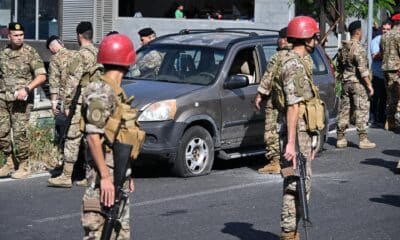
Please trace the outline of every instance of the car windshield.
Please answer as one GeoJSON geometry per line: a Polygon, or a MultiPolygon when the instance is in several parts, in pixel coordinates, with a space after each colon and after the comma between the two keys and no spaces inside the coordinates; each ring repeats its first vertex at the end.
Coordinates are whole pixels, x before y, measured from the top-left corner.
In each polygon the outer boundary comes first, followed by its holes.
{"type": "Polygon", "coordinates": [[[136,63],[125,76],[128,79],[132,78],[136,79],[157,81],[161,81],[177,83],[184,83],[202,85],[211,85],[215,80],[220,64],[223,60],[225,51],[220,49],[212,48],[208,47],[188,46],[153,45],[148,47],[142,48],[137,54],[137,59],[136,63]]]}

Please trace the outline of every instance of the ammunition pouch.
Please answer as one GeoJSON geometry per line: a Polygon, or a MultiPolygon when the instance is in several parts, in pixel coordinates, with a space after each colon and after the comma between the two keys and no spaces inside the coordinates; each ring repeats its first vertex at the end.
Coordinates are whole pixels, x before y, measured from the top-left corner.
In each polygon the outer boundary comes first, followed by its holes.
{"type": "Polygon", "coordinates": [[[84,199],[83,202],[83,212],[97,212],[101,213],[102,211],[101,205],[100,203],[100,199],[98,198],[91,198],[89,199],[84,199]]]}
{"type": "Polygon", "coordinates": [[[305,121],[308,132],[317,132],[323,130],[325,127],[325,103],[320,99],[315,97],[311,99],[304,102],[300,104],[300,108],[299,113],[301,118],[302,116],[305,121]]]}
{"type": "Polygon", "coordinates": [[[105,134],[106,140],[108,145],[113,145],[116,140],[123,144],[131,145],[132,147],[130,156],[133,161],[138,157],[140,149],[144,142],[145,136],[145,131],[141,130],[138,122],[137,121],[137,110],[131,108],[131,106],[125,103],[119,102],[118,103],[113,115],[109,118],[105,126],[105,134]]]}

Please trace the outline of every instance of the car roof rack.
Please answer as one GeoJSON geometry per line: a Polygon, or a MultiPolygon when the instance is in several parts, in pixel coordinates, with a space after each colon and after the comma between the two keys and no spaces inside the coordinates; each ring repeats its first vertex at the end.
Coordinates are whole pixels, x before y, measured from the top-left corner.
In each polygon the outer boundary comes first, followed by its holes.
{"type": "Polygon", "coordinates": [[[235,33],[246,34],[250,36],[257,36],[259,35],[255,32],[253,31],[273,32],[277,33],[280,31],[278,30],[269,29],[255,28],[216,28],[214,29],[183,29],[179,31],[179,35],[180,34],[184,35],[182,34],[199,33],[219,32],[235,33]]]}

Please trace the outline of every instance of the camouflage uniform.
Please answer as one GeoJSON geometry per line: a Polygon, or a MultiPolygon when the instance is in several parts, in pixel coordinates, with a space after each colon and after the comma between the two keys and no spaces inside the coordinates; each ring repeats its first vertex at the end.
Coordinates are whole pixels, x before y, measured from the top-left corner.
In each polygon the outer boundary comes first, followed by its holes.
{"type": "MultiPolygon", "coordinates": [[[[104,134],[104,127],[108,119],[114,111],[118,100],[112,88],[105,82],[100,80],[92,82],[88,85],[83,95],[83,99],[85,126],[85,134],[100,134],[102,138],[104,134]]],[[[85,209],[85,202],[92,200],[100,200],[100,179],[99,174],[96,169],[94,160],[88,158],[88,164],[90,168],[88,176],[88,186],[83,197],[84,205],[81,219],[85,234],[84,239],[99,239],[101,235],[102,230],[105,219],[103,215],[91,209],[85,209]]],[[[119,239],[123,239],[130,240],[129,209],[129,199],[119,221],[118,219],[118,226],[113,234],[112,239],[115,239],[115,234],[117,234],[119,239]]],[[[110,172],[110,176],[113,176],[113,169],[114,163],[112,150],[105,146],[105,160],[110,172]]],[[[124,183],[124,190],[128,191],[129,180],[124,183]]],[[[122,98],[126,98],[124,92],[122,98]]]]}
{"type": "Polygon", "coordinates": [[[80,77],[81,74],[75,72],[76,69],[74,67],[75,61],[79,61],[80,57],[78,51],[73,50],[69,50],[65,48],[62,48],[50,57],[49,72],[49,82],[50,94],[57,94],[59,99],[63,101],[65,92],[66,83],[71,74],[71,73],[80,77]]]}
{"type": "Polygon", "coordinates": [[[338,141],[337,146],[339,147],[343,147],[347,146],[347,142],[344,137],[346,129],[347,129],[350,121],[350,108],[354,109],[355,119],[355,124],[360,137],[360,148],[363,148],[363,144],[364,140],[373,145],[375,145],[367,140],[367,132],[366,128],[368,121],[370,104],[366,87],[363,82],[362,78],[370,76],[366,51],[362,46],[360,42],[356,40],[351,40],[347,41],[342,41],[342,47],[338,53],[338,67],[339,71],[342,75],[343,86],[341,95],[337,128],[338,141]],[[340,141],[344,141],[343,145],[338,143],[340,141]]]}
{"type": "Polygon", "coordinates": [[[387,107],[386,109],[387,113],[387,117],[388,129],[393,130],[396,128],[395,115],[400,112],[400,76],[397,74],[400,69],[400,28],[394,28],[382,36],[381,43],[381,48],[383,52],[382,67],[387,83],[387,107]]]}
{"type": "MultiPolygon", "coordinates": [[[[74,114],[72,118],[64,144],[63,155],[64,165],[63,174],[56,178],[52,178],[48,180],[49,186],[62,187],[71,187],[72,183],[71,176],[72,176],[73,166],[78,159],[81,142],[83,136],[80,130],[82,96],[80,96],[77,103],[75,113],[68,113],[70,114],[74,114]]],[[[89,70],[96,65],[98,49],[92,45],[81,46],[79,54],[75,54],[68,69],[69,73],[68,72],[64,91],[61,92],[64,103],[64,109],[70,109],[72,101],[82,78],[84,78],[86,74],[89,74],[89,70]]],[[[83,86],[81,89],[81,94],[85,90],[83,86]]],[[[83,182],[78,182],[83,184],[83,182]]]]}
{"type": "Polygon", "coordinates": [[[11,159],[13,151],[12,147],[11,132],[12,131],[14,143],[16,147],[14,157],[21,169],[23,168],[29,172],[28,160],[29,154],[29,142],[27,134],[27,130],[29,123],[30,113],[32,106],[32,95],[25,101],[20,101],[16,100],[14,93],[18,90],[28,85],[33,79],[42,74],[46,74],[43,62],[35,49],[24,43],[21,48],[17,50],[13,50],[8,46],[0,51],[0,139],[0,148],[6,159],[11,159]]]}
{"type": "MultiPolygon", "coordinates": [[[[73,50],[69,50],[65,48],[60,48],[55,54],[50,57],[49,72],[49,86],[51,95],[57,95],[59,101],[63,102],[65,89],[67,80],[72,80],[69,78],[74,78],[74,77],[79,79],[82,75],[75,69],[71,69],[75,63],[75,61],[80,61],[80,56],[78,52],[73,50]]],[[[62,154],[61,152],[58,161],[62,161],[62,154]]],[[[57,118],[56,121],[56,132],[57,130],[57,118]]],[[[63,108],[59,109],[63,111],[63,108]]],[[[61,117],[61,115],[56,117],[61,117]]]]}
{"type": "MultiPolygon", "coordinates": [[[[283,88],[286,98],[286,105],[288,106],[301,103],[304,101],[314,97],[311,84],[312,66],[312,62],[310,57],[300,57],[294,51],[290,51],[284,58],[281,74],[281,79],[283,84],[283,88]],[[303,86],[300,91],[298,86],[303,86]]],[[[293,232],[297,231],[297,225],[300,218],[296,204],[298,207],[297,190],[297,182],[298,177],[292,176],[284,178],[283,189],[283,200],[281,214],[281,227],[283,232],[293,232]]],[[[308,159],[312,151],[312,135],[307,130],[304,118],[299,118],[297,125],[297,140],[299,144],[300,152],[308,159]]],[[[307,160],[306,165],[307,176],[306,177],[306,182],[307,200],[311,191],[311,162],[307,160]]],[[[282,116],[281,125],[282,123],[281,138],[282,147],[286,146],[287,140],[286,131],[286,116],[282,116]]]]}
{"type": "Polygon", "coordinates": [[[152,50],[149,52],[137,61],[137,63],[133,66],[131,71],[133,76],[132,77],[138,76],[145,77],[153,77],[157,76],[163,59],[163,54],[158,51],[154,50],[152,50]]]}
{"type": "Polygon", "coordinates": [[[260,169],[259,170],[260,173],[268,172],[275,173],[279,173],[280,149],[279,143],[278,124],[278,110],[273,106],[271,96],[270,97],[271,89],[271,82],[274,78],[274,74],[277,74],[282,62],[283,57],[289,52],[290,46],[286,47],[288,48],[281,49],[273,55],[270,59],[265,72],[262,78],[259,86],[257,90],[259,94],[263,95],[266,99],[265,112],[265,123],[264,140],[266,152],[265,157],[271,163],[260,169]]]}

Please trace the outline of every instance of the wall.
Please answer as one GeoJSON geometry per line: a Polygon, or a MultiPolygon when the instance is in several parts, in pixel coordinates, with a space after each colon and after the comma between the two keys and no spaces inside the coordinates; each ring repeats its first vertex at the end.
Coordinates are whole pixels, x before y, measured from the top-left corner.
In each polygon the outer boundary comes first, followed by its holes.
{"type": "Polygon", "coordinates": [[[220,20],[181,19],[151,18],[118,17],[118,0],[114,0],[114,7],[113,14],[114,18],[113,25],[113,30],[115,30],[128,35],[134,42],[135,46],[140,46],[137,31],[145,27],[152,27],[156,32],[158,36],[177,32],[182,29],[210,29],[219,27],[230,28],[259,28],[279,30],[287,24],[289,20],[294,14],[294,8],[289,9],[286,0],[255,0],[254,22],[250,21],[220,20]]]}

